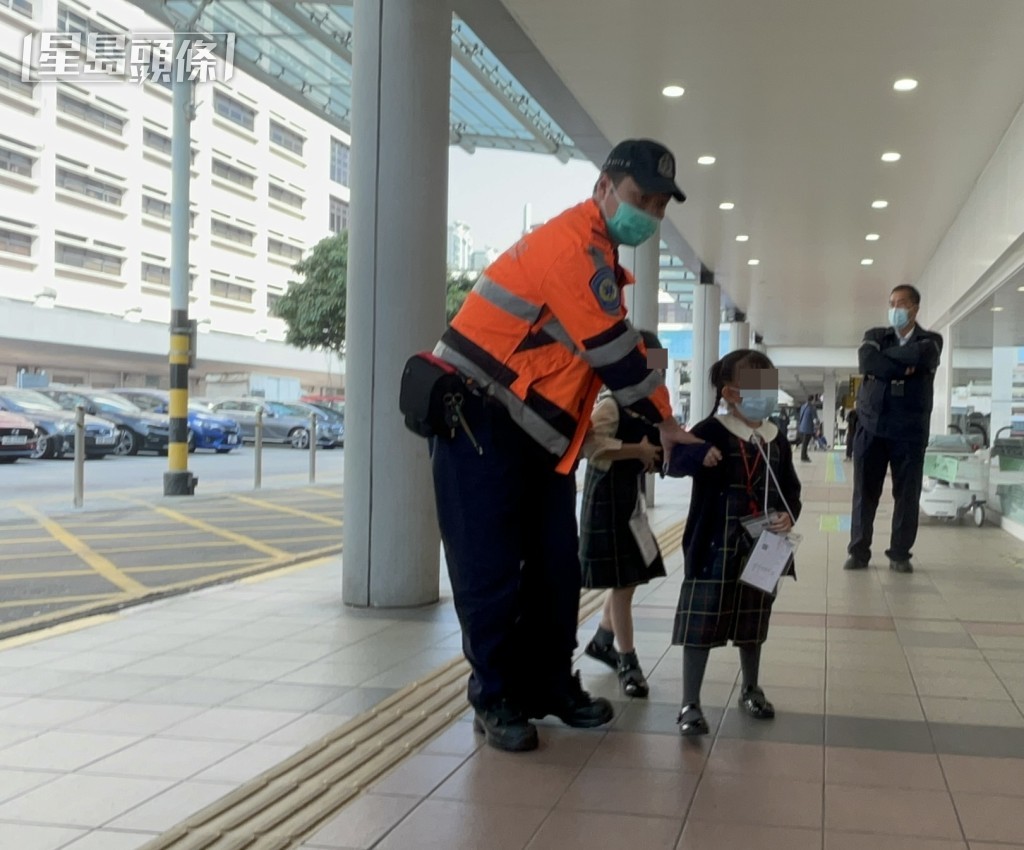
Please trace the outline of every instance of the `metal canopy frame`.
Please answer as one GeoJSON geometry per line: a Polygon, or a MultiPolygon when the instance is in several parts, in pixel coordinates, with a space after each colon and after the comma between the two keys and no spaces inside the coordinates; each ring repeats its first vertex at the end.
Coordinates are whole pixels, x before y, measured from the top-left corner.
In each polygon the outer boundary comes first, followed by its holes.
{"type": "MultiPolygon", "coordinates": [[[[197,30],[213,33],[235,32],[234,66],[350,135],[351,131],[351,91],[353,20],[352,0],[213,0],[199,13],[197,30]]],[[[565,162],[586,157],[464,21],[453,17],[452,36],[450,142],[471,152],[480,147],[550,154],[565,162]]],[[[131,0],[135,5],[171,30],[195,16],[202,6],[201,0],[131,0]]]]}

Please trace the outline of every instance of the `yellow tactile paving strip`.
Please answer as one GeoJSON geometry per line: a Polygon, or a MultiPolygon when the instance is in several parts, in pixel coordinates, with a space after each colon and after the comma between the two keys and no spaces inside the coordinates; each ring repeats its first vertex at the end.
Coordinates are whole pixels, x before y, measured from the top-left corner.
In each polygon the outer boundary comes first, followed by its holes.
{"type": "MultiPolygon", "coordinates": [[[[468,663],[460,656],[431,672],[292,756],[143,846],[140,850],[282,850],[297,847],[327,820],[382,775],[466,712],[465,680],[470,671],[468,663]]],[[[603,604],[604,591],[585,591],[581,596],[579,619],[583,623],[603,604]]],[[[671,551],[679,547],[684,525],[679,521],[657,536],[662,551],[671,551]]]]}
{"type": "Polygon", "coordinates": [[[29,504],[18,504],[22,519],[0,523],[0,638],[39,629],[79,617],[111,611],[152,599],[281,568],[297,562],[341,552],[343,496],[338,488],[325,486],[261,491],[252,495],[233,494],[149,503],[129,495],[122,498],[123,508],[49,517],[29,504]]]}

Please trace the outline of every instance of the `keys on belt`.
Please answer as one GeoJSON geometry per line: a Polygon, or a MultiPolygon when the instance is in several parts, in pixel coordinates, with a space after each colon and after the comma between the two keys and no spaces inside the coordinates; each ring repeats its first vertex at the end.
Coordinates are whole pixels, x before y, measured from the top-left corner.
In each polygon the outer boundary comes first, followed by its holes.
{"type": "Polygon", "coordinates": [[[479,455],[483,455],[483,448],[478,443],[462,413],[463,395],[459,393],[446,393],[443,398],[445,409],[445,421],[450,429],[452,438],[454,438],[456,427],[462,429],[479,455]]]}

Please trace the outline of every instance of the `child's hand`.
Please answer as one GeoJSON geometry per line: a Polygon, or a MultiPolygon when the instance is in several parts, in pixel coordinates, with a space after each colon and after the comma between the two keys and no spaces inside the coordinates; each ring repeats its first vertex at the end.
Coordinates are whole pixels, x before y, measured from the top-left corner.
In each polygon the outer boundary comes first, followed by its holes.
{"type": "Polygon", "coordinates": [[[714,467],[722,460],[722,452],[716,446],[711,446],[704,456],[703,462],[703,466],[708,467],[714,467]]]}
{"type": "Polygon", "coordinates": [[[788,533],[793,527],[793,520],[787,512],[777,512],[774,516],[769,528],[771,532],[782,534],[788,533]]]}
{"type": "Polygon", "coordinates": [[[644,468],[646,472],[655,472],[659,468],[661,458],[662,450],[660,446],[656,446],[649,442],[645,435],[638,445],[639,460],[644,464],[644,468]]]}

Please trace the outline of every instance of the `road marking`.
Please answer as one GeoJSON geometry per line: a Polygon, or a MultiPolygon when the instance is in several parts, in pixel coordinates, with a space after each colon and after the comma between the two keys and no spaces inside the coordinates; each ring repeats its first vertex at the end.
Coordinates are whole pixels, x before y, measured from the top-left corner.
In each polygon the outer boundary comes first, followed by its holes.
{"type": "Polygon", "coordinates": [[[282,568],[278,570],[272,570],[242,579],[237,583],[247,585],[256,584],[287,575],[315,567],[321,566],[333,560],[333,556],[328,556],[282,568]]]}
{"type": "Polygon", "coordinates": [[[73,595],[57,597],[47,597],[1,601],[0,609],[5,609],[38,605],[53,605],[76,602],[89,602],[101,600],[110,600],[118,598],[121,594],[90,594],[86,595],[73,595]]]}
{"type": "MultiPolygon", "coordinates": [[[[151,565],[124,568],[126,573],[133,574],[141,574],[157,572],[167,572],[184,571],[209,568],[236,567],[240,565],[254,566],[265,563],[264,558],[251,558],[228,559],[217,561],[208,561],[184,563],[176,562],[171,564],[151,565]]],[[[154,589],[161,589],[164,585],[156,585],[154,589]]]]}
{"type": "Polygon", "coordinates": [[[29,573],[17,573],[13,574],[5,573],[0,574],[0,582],[8,581],[27,580],[74,577],[94,576],[92,570],[82,570],[67,570],[47,572],[29,573]]]}
{"type": "Polygon", "coordinates": [[[233,494],[229,498],[247,505],[309,519],[329,525],[336,526],[342,526],[342,520],[322,514],[303,510],[241,495],[233,494]]]}
{"type": "Polygon", "coordinates": [[[55,539],[76,555],[98,574],[120,589],[130,593],[140,592],[145,589],[143,585],[123,573],[110,561],[90,548],[84,541],[68,531],[55,521],[45,516],[33,507],[22,504],[19,509],[34,520],[55,539]]]}
{"type": "Polygon", "coordinates": [[[254,538],[218,527],[204,521],[164,507],[143,503],[158,513],[182,523],[246,546],[276,559],[282,559],[291,557],[290,553],[272,546],[265,544],[254,538]]]}
{"type": "Polygon", "coordinates": [[[26,645],[50,638],[74,632],[115,620],[118,615],[112,614],[103,614],[79,619],[36,631],[0,640],[0,651],[26,645]]]}

